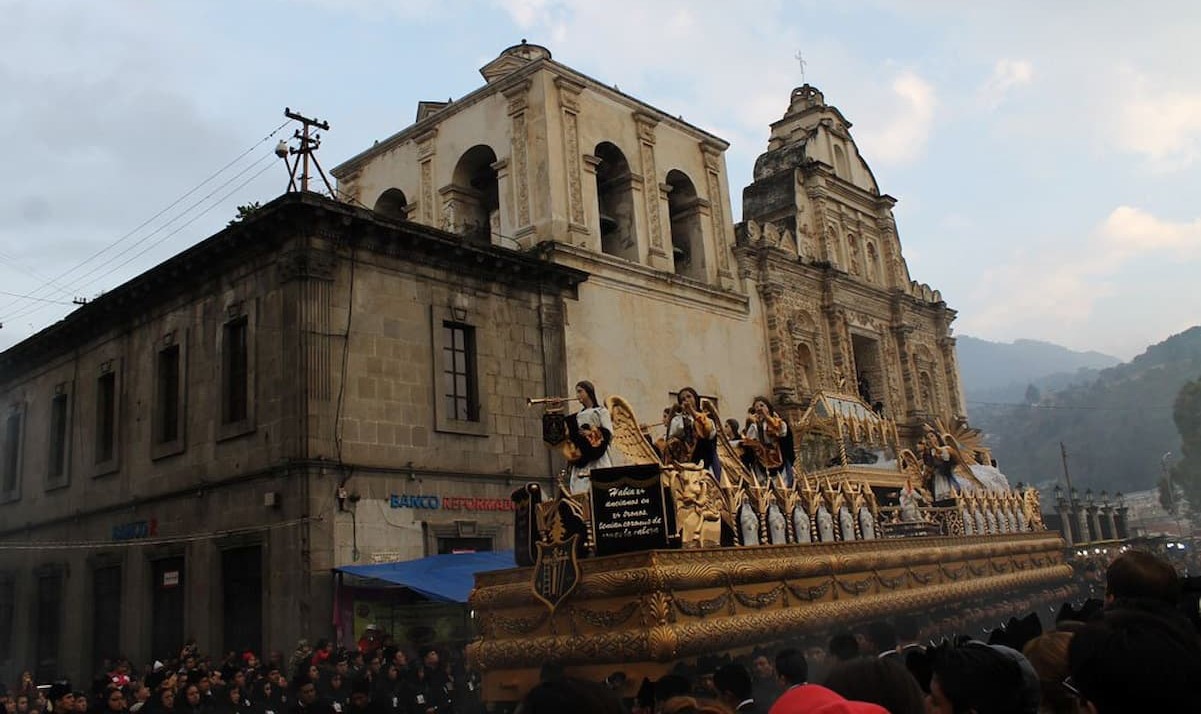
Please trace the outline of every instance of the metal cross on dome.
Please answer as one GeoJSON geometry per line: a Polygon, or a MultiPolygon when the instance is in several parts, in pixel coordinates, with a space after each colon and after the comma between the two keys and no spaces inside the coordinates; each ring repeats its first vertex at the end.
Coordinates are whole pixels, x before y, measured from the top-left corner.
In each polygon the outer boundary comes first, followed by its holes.
{"type": "Polygon", "coordinates": [[[804,85],[805,81],[805,67],[807,63],[804,59],[801,51],[799,49],[794,56],[794,57],[799,63],[802,82],[804,85]]]}

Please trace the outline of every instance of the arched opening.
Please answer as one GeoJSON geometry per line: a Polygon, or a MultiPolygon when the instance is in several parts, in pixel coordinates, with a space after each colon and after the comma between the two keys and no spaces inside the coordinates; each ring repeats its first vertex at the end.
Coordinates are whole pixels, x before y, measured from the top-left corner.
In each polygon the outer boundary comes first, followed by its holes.
{"type": "Polygon", "coordinates": [[[629,165],[623,153],[613,143],[603,142],[595,147],[594,154],[599,161],[596,167],[597,197],[601,236],[601,247],[603,253],[634,261],[639,259],[638,247],[635,229],[631,174],[629,165]]]}
{"type": "Polygon", "coordinates": [[[815,382],[814,377],[814,359],[812,350],[808,344],[798,342],[796,346],[795,359],[795,368],[798,392],[803,395],[807,395],[813,391],[815,382]]]}
{"type": "Polygon", "coordinates": [[[919,371],[920,407],[930,414],[934,414],[936,412],[934,400],[934,389],[932,379],[927,371],[919,371]]]}
{"type": "Polygon", "coordinates": [[[847,256],[848,270],[853,276],[861,276],[861,259],[858,238],[853,234],[848,234],[846,239],[847,249],[847,256]]]}
{"type": "Polygon", "coordinates": [[[666,175],[666,182],[670,187],[668,198],[671,237],[675,274],[699,280],[705,280],[704,250],[700,216],[700,203],[693,183],[682,171],[672,170],[666,175]]]}
{"type": "Polygon", "coordinates": [[[390,188],[383,192],[377,200],[373,210],[378,213],[386,217],[405,221],[408,210],[407,200],[405,194],[400,189],[394,188],[390,188]]]}
{"type": "Polygon", "coordinates": [[[833,144],[834,169],[837,176],[846,180],[850,180],[847,161],[845,154],[842,148],[839,144],[833,144]]]}
{"type": "Polygon", "coordinates": [[[880,272],[879,259],[875,245],[871,242],[866,242],[866,278],[869,283],[877,283],[880,279],[880,272]]]}
{"type": "Polygon", "coordinates": [[[443,190],[443,225],[445,229],[482,242],[491,242],[493,233],[499,235],[499,191],[497,173],[493,166],[498,161],[495,153],[488,145],[478,145],[465,152],[456,165],[453,173],[452,184],[443,190]]]}

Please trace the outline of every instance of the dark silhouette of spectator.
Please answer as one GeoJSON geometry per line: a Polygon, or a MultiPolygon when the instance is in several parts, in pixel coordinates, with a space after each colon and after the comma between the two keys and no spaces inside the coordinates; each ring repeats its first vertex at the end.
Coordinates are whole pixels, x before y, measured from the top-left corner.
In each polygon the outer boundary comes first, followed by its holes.
{"type": "Polygon", "coordinates": [[[1015,660],[985,644],[970,642],[962,646],[940,648],[931,653],[932,678],[930,684],[929,710],[931,714],[955,714],[972,711],[976,714],[1014,714],[1021,711],[1021,700],[1023,681],[1021,669],[1015,660]]]}
{"type": "Polygon", "coordinates": [[[861,656],[861,652],[858,640],[851,633],[838,633],[831,638],[827,649],[832,657],[837,660],[842,661],[847,661],[861,656]]]}
{"type": "Polygon", "coordinates": [[[1076,712],[1075,697],[1062,686],[1062,682],[1070,675],[1068,656],[1069,647],[1073,634],[1069,632],[1050,632],[1041,635],[1027,643],[1023,650],[1024,655],[1033,667],[1039,678],[1041,700],[1040,709],[1047,714],[1072,714],[1076,712]]]}
{"type": "Polygon", "coordinates": [[[1119,556],[1111,563],[1106,572],[1105,606],[1109,607],[1124,603],[1150,603],[1174,608],[1180,596],[1180,579],[1172,565],[1149,553],[1142,551],[1130,551],[1119,556]]]}
{"type": "Polygon", "coordinates": [[[521,714],[624,714],[624,710],[619,698],[600,684],[568,678],[562,678],[538,684],[527,693],[520,706],[521,714]]]}
{"type": "Polygon", "coordinates": [[[747,712],[753,714],[758,714],[766,710],[757,706],[752,691],[752,682],[751,675],[743,665],[736,663],[729,663],[718,668],[713,675],[713,684],[719,700],[737,712],[747,712]]]}
{"type": "Polygon", "coordinates": [[[887,621],[874,621],[869,623],[864,632],[869,644],[869,653],[882,654],[888,652],[895,651],[897,647],[897,633],[893,626],[887,621]]]}
{"type": "Polygon", "coordinates": [[[854,660],[839,662],[827,673],[823,685],[849,700],[875,703],[887,709],[893,714],[925,714],[926,708],[924,694],[913,677],[896,657],[861,657],[854,660]]]}
{"type": "Polygon", "coordinates": [[[1070,677],[1064,683],[1096,714],[1113,714],[1119,712],[1201,712],[1201,651],[1193,630],[1183,617],[1129,609],[1111,609],[1101,618],[1076,632],[1069,646],[1070,677]]]}

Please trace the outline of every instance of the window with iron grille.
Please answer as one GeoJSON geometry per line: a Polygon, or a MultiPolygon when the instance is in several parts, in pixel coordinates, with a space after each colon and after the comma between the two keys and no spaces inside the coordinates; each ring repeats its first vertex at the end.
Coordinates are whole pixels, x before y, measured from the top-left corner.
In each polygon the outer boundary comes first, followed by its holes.
{"type": "Polygon", "coordinates": [[[460,421],[479,421],[479,405],[476,370],[475,331],[473,327],[459,323],[443,321],[442,396],[448,418],[460,421]]]}

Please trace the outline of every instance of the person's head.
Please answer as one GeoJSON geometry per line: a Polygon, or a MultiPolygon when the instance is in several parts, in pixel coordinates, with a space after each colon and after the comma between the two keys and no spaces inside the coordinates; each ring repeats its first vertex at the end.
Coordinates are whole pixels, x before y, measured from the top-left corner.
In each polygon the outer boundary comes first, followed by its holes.
{"type": "Polygon", "coordinates": [[[353,682],[351,686],[351,691],[349,699],[351,705],[357,710],[361,711],[366,710],[370,701],[370,681],[365,677],[360,677],[353,682]]]}
{"type": "Polygon", "coordinates": [[[932,656],[932,675],[928,705],[930,714],[1010,714],[1021,711],[1021,697],[1023,682],[1021,669],[1016,661],[993,648],[981,643],[969,643],[959,647],[952,647],[937,651],[932,656]]]}
{"type": "Polygon", "coordinates": [[[774,414],[775,411],[769,398],[762,396],[756,396],[752,403],[752,410],[757,417],[764,417],[774,414]]]}
{"type": "Polygon", "coordinates": [[[761,680],[769,680],[776,676],[776,670],[770,656],[765,652],[757,651],[752,654],[752,659],[751,664],[754,677],[761,680]]]}
{"type": "Polygon", "coordinates": [[[344,677],[349,673],[349,660],[344,657],[339,659],[335,662],[334,671],[335,673],[344,677]]]}
{"type": "Polygon", "coordinates": [[[729,663],[718,668],[713,674],[713,684],[718,696],[722,701],[735,706],[748,699],[752,698],[752,682],[751,675],[743,665],[736,663],[729,663]]]}
{"type": "MultiPolygon", "coordinates": [[[[110,689],[107,693],[105,699],[105,709],[109,712],[123,712],[126,708],[126,701],[123,692],[119,689],[110,689]]],[[[25,711],[18,706],[18,714],[24,714],[25,711]]]]}
{"type": "Polygon", "coordinates": [[[68,682],[55,682],[49,689],[48,698],[55,713],[59,714],[73,710],[74,706],[74,694],[68,682]]]}
{"type": "Polygon", "coordinates": [[[857,639],[852,633],[843,633],[835,634],[830,640],[827,649],[831,656],[836,660],[845,661],[859,657],[861,653],[860,645],[857,639]]]}
{"type": "Polygon", "coordinates": [[[308,673],[309,678],[315,681],[319,678],[320,672],[318,665],[314,664],[309,666],[308,673]]]}
{"type": "Polygon", "coordinates": [[[797,648],[787,648],[780,651],[775,657],[775,671],[785,686],[791,686],[805,684],[808,679],[808,664],[804,656],[797,648]]]}
{"type": "Polygon", "coordinates": [[[85,692],[79,691],[73,692],[73,710],[79,714],[82,714],[88,711],[88,696],[85,692]]]}
{"type": "Polygon", "coordinates": [[[437,649],[430,647],[423,654],[422,661],[425,667],[432,669],[434,669],[438,667],[440,660],[439,654],[437,649]]]}
{"type": "Polygon", "coordinates": [[[195,707],[199,705],[201,700],[201,693],[199,687],[195,684],[190,684],[184,689],[184,694],[187,705],[191,707],[195,707]]]}
{"type": "Polygon", "coordinates": [[[589,408],[598,406],[595,388],[593,384],[587,380],[583,380],[575,384],[576,396],[583,407],[589,408]]]}
{"type": "Polygon", "coordinates": [[[310,706],[317,700],[317,690],[315,680],[310,678],[300,682],[297,688],[297,695],[300,702],[305,706],[310,706]]]}
{"type": "Polygon", "coordinates": [[[620,700],[615,693],[609,691],[602,684],[567,678],[550,681],[544,681],[533,687],[523,699],[519,709],[525,714],[560,714],[565,711],[574,714],[623,714],[624,709],[620,700]]]}
{"type": "Polygon", "coordinates": [[[917,618],[908,614],[902,614],[894,618],[895,633],[899,644],[904,644],[915,643],[918,639],[920,630],[917,618]]]}
{"type": "Polygon", "coordinates": [[[162,709],[166,710],[170,710],[174,709],[175,693],[173,689],[163,689],[159,691],[157,700],[162,709]]]}
{"type": "Polygon", "coordinates": [[[692,684],[686,677],[676,674],[669,674],[660,678],[654,685],[654,699],[656,703],[660,705],[673,697],[682,696],[688,696],[692,690],[692,684]]]}
{"type": "Polygon", "coordinates": [[[689,386],[681,388],[677,394],[677,402],[679,406],[687,411],[698,409],[700,405],[700,400],[699,395],[695,389],[689,386]]]}
{"type": "Polygon", "coordinates": [[[872,651],[879,653],[891,650],[895,650],[898,644],[898,636],[896,631],[892,625],[886,621],[873,621],[866,626],[865,634],[870,643],[872,651]]]}
{"type": "Polygon", "coordinates": [[[664,408],[662,415],[662,422],[664,426],[669,426],[674,410],[670,407],[667,408],[664,408]]]}
{"type": "Polygon", "coordinates": [[[232,677],[231,684],[241,689],[244,689],[246,685],[246,676],[245,672],[241,670],[236,670],[232,677]]]}
{"type": "Polygon", "coordinates": [[[394,663],[389,663],[384,670],[384,676],[390,681],[395,681],[399,679],[400,670],[394,663]]]}
{"type": "Polygon", "coordinates": [[[343,675],[336,671],[330,676],[329,683],[329,688],[333,690],[341,690],[344,680],[343,675]]]}
{"type": "Polygon", "coordinates": [[[725,422],[726,435],[728,439],[735,440],[739,439],[741,435],[740,432],[740,424],[735,418],[728,418],[725,422]]]}
{"type": "Polygon", "coordinates": [[[1179,597],[1180,587],[1179,577],[1171,564],[1147,552],[1134,550],[1120,555],[1112,562],[1106,572],[1106,586],[1105,601],[1107,606],[1111,606],[1116,600],[1147,600],[1171,606],[1175,605],[1179,597]]]}
{"type": "Polygon", "coordinates": [[[1104,616],[1075,633],[1068,648],[1070,676],[1066,684],[1079,695],[1085,710],[1094,714],[1141,711],[1201,711],[1201,652],[1194,632],[1185,618],[1164,616],[1137,610],[1111,609],[1104,616]]]}
{"type": "Polygon", "coordinates": [[[1023,649],[1023,654],[1033,667],[1039,678],[1042,708],[1047,712],[1069,714],[1075,711],[1075,699],[1061,684],[1070,675],[1068,652],[1073,633],[1056,631],[1043,634],[1027,642],[1023,649]]]}
{"type": "Polygon", "coordinates": [[[917,682],[896,656],[882,657],[863,657],[837,663],[826,674],[823,685],[850,700],[876,703],[884,707],[893,714],[925,714],[925,697],[917,682]]]}

